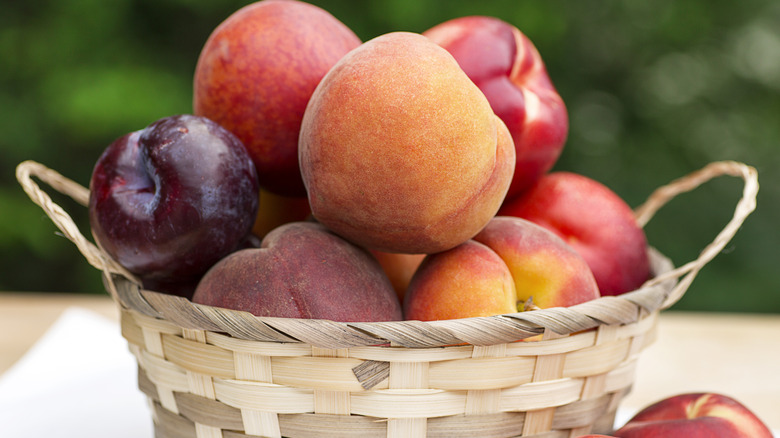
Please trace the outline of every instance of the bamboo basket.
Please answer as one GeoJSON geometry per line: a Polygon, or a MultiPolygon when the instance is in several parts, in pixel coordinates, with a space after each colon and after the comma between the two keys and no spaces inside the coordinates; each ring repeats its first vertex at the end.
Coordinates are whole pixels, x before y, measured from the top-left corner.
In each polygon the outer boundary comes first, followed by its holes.
{"type": "Polygon", "coordinates": [[[728,175],[744,179],[744,189],[731,220],[695,260],[676,268],[658,251],[648,248],[654,277],[639,289],[616,297],[606,297],[567,308],[553,308],[498,316],[428,322],[411,321],[364,323],[345,323],[321,320],[256,317],[249,313],[195,304],[186,299],[142,289],[138,280],[82,235],[70,216],[33,182],[33,176],[86,207],[89,190],[36,162],[26,161],[17,167],[17,178],[30,198],[40,206],[67,238],[73,242],[90,264],[102,272],[105,285],[121,311],[121,331],[138,363],[138,387],[148,397],[157,438],[318,437],[528,437],[561,438],[593,433],[610,433],[620,400],[631,390],[639,354],[654,340],[657,315],[680,299],[700,269],[723,249],[755,207],[758,185],[756,169],[734,161],[716,162],[654,191],[645,203],[634,212],[643,227],[667,201],[717,176],[728,175]]]}

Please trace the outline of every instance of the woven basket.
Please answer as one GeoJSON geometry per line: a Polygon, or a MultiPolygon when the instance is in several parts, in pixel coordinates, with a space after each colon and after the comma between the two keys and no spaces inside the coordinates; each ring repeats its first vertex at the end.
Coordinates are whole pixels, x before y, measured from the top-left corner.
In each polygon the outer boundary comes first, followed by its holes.
{"type": "Polygon", "coordinates": [[[17,166],[17,177],[26,192],[93,266],[102,271],[106,288],[120,307],[122,332],[139,364],[138,383],[150,402],[157,437],[379,437],[574,437],[591,432],[610,433],[619,403],[633,385],[638,354],[653,341],[658,313],[679,300],[699,270],[722,250],[754,208],[758,186],[756,169],[737,162],[717,162],[656,190],[635,213],[642,227],[669,200],[719,175],[739,176],[746,182],[732,219],[695,260],[675,269],[659,252],[649,248],[654,277],[638,290],[616,297],[606,297],[567,308],[554,308],[498,316],[428,322],[411,321],[364,323],[344,323],[320,320],[257,317],[248,313],[194,304],[190,300],[139,288],[139,281],[81,234],[69,215],[32,181],[33,176],[87,206],[89,190],[30,160],[17,166]]]}

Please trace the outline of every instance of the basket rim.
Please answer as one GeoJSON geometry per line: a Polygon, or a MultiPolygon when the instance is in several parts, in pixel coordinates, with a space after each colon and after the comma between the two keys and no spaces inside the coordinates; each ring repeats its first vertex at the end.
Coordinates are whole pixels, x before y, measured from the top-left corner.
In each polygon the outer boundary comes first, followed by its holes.
{"type": "MultiPolygon", "coordinates": [[[[194,303],[186,298],[146,289],[121,276],[112,273],[111,277],[104,276],[104,283],[119,305],[126,309],[160,320],[164,320],[184,329],[225,333],[232,337],[251,341],[311,344],[316,347],[333,349],[375,345],[414,348],[427,348],[466,344],[486,346],[519,341],[543,334],[547,331],[563,336],[595,328],[601,325],[621,325],[633,323],[653,312],[659,311],[678,282],[673,277],[618,296],[606,296],[573,306],[550,308],[500,315],[433,321],[344,322],[320,319],[288,318],[257,316],[245,311],[217,307],[194,303]]],[[[671,261],[651,246],[648,250],[655,279],[674,270],[671,261]]]]}

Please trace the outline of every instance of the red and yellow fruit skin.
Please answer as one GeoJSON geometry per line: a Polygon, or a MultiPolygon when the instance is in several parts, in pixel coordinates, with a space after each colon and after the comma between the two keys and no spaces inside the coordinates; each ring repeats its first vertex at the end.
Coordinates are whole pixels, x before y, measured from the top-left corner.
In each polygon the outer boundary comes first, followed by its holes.
{"type": "Polygon", "coordinates": [[[463,318],[514,313],[532,308],[566,307],[599,298],[597,286],[585,261],[552,232],[523,219],[510,217],[496,217],[473,239],[445,252],[427,255],[410,282],[404,301],[405,319],[432,320],[463,318]]]}
{"type": "Polygon", "coordinates": [[[233,13],[212,32],[201,51],[195,70],[193,106],[195,114],[209,117],[239,137],[248,149],[257,167],[261,188],[283,196],[306,197],[305,189],[301,180],[298,162],[298,135],[306,105],[317,84],[332,66],[349,51],[360,45],[361,41],[349,28],[326,11],[313,5],[295,0],[263,0],[246,6],[233,13]]]}
{"type": "Polygon", "coordinates": [[[632,209],[613,191],[604,185],[583,175],[560,171],[545,175],[521,196],[505,203],[498,214],[527,219],[554,232],[578,252],[587,262],[595,278],[602,296],[613,296],[637,289],[650,277],[650,266],[645,233],[636,221],[632,209]]]}
{"type": "Polygon", "coordinates": [[[537,225],[519,218],[507,217],[496,217],[473,239],[488,246],[499,255],[509,268],[515,283],[518,300],[525,302],[530,299],[533,304],[541,308],[560,307],[567,307],[595,299],[600,296],[596,282],[587,264],[578,253],[557,236],[537,225]]]}
{"type": "Polygon", "coordinates": [[[772,438],[772,433],[764,423],[750,410],[735,399],[721,394],[709,393],[690,393],[673,396],[646,407],[613,434],[618,438],[646,438],[657,437],[680,438],[703,438],[708,437],[731,438],[772,438]]]}

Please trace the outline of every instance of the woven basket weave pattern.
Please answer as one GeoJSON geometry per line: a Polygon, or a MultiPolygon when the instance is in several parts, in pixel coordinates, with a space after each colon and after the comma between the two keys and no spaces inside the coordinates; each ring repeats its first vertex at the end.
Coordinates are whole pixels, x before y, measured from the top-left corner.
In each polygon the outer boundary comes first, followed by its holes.
{"type": "Polygon", "coordinates": [[[17,168],[17,178],[25,191],[92,265],[103,272],[105,287],[120,307],[122,332],[139,364],[138,386],[148,397],[158,438],[305,437],[574,437],[593,432],[610,433],[618,405],[631,388],[638,356],[654,339],[658,313],[680,299],[701,268],[723,249],[755,207],[758,185],[756,169],[737,162],[717,162],[656,190],[636,212],[637,222],[644,227],[658,209],[674,197],[720,175],[738,176],[746,182],[732,219],[695,260],[678,267],[652,248],[648,249],[654,277],[639,289],[616,297],[606,297],[567,308],[555,308],[488,317],[426,322],[412,321],[361,323],[257,317],[246,312],[197,305],[183,298],[141,289],[138,280],[81,233],[68,214],[31,180],[34,176],[86,206],[89,190],[36,162],[22,162],[17,168]]]}
{"type": "Polygon", "coordinates": [[[219,436],[228,430],[235,436],[325,436],[323,428],[338,436],[384,437],[389,436],[413,436],[415,428],[430,436],[468,436],[501,437],[555,430],[559,436],[572,436],[589,431],[600,419],[608,431],[618,403],[632,385],[637,356],[653,340],[657,313],[651,313],[629,325],[601,325],[597,329],[562,337],[547,332],[549,339],[484,346],[464,345],[422,349],[399,347],[367,346],[341,349],[321,349],[308,344],[248,341],[217,333],[187,329],[131,311],[122,312],[122,333],[140,363],[139,386],[152,401],[157,416],[178,427],[161,429],[161,437],[219,436]],[[410,433],[389,435],[388,428],[399,428],[410,433]],[[192,433],[196,428],[210,428],[212,434],[192,433]],[[376,378],[359,381],[363,371],[376,378]]]}

